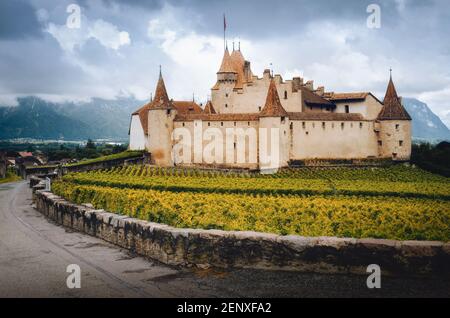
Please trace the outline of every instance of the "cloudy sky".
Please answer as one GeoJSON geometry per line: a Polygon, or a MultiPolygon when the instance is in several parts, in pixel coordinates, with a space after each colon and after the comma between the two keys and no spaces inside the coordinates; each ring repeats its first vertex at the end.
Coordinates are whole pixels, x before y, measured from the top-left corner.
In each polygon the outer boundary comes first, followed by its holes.
{"type": "Polygon", "coordinates": [[[113,98],[132,95],[140,99],[146,99],[154,89],[160,63],[170,96],[175,99],[192,99],[193,92],[198,102],[205,101],[214,82],[223,53],[223,14],[226,13],[228,47],[232,49],[232,41],[240,42],[242,53],[252,64],[253,72],[261,77],[263,69],[271,67],[285,78],[300,76],[314,80],[316,85],[324,85],[327,91],[370,91],[383,98],[391,66],[399,95],[418,98],[426,102],[450,127],[450,0],[363,0],[329,1],[203,0],[77,0],[0,0],[0,104],[14,104],[15,97],[25,95],[37,95],[52,101],[73,100],[84,100],[92,97],[113,98]],[[367,27],[368,7],[375,3],[381,10],[380,28],[367,27]],[[78,28],[73,19],[75,13],[73,4],[79,5],[81,20],[78,28]]]}

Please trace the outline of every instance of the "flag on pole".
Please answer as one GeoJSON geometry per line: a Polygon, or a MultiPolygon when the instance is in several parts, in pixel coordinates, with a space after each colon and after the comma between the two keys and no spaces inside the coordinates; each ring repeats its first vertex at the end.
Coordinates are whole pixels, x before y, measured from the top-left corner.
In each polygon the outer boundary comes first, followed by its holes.
{"type": "Polygon", "coordinates": [[[223,20],[224,24],[224,32],[226,29],[226,18],[224,13],[224,22],[223,20]]]}

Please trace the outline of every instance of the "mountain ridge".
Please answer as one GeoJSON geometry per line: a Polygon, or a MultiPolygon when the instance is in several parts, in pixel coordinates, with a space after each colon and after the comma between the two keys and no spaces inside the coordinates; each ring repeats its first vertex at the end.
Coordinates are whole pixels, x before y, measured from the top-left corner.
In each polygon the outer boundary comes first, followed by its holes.
{"type": "MultiPolygon", "coordinates": [[[[46,139],[83,140],[89,139],[107,139],[124,141],[128,139],[128,132],[131,113],[142,106],[145,102],[131,97],[108,100],[95,97],[88,102],[71,102],[53,103],[34,96],[17,98],[18,106],[0,107],[0,139],[10,139],[23,138],[46,139]]],[[[435,142],[445,140],[450,140],[450,131],[438,116],[434,114],[426,104],[416,99],[404,97],[401,102],[413,119],[412,131],[413,139],[417,141],[426,141],[435,142]]]]}

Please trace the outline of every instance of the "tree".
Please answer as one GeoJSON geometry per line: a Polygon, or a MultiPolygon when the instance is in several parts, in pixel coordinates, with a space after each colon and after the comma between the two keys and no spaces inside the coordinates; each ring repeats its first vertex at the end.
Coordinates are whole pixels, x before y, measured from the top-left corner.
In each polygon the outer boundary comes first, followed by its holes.
{"type": "Polygon", "coordinates": [[[94,142],[90,139],[89,138],[86,144],[86,149],[96,149],[96,146],[94,142]]]}

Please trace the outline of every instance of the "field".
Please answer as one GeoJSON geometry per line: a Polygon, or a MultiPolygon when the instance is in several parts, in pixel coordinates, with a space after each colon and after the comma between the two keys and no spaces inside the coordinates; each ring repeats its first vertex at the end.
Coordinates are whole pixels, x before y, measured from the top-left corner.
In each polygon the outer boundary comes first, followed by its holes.
{"type": "Polygon", "coordinates": [[[448,178],[432,174],[419,169],[400,165],[387,168],[315,168],[287,169],[273,175],[216,172],[191,169],[167,169],[144,166],[129,166],[103,171],[69,174],[53,184],[53,190],[58,194],[77,203],[91,202],[95,207],[130,216],[180,227],[233,230],[250,230],[264,232],[310,236],[366,237],[414,240],[450,240],[450,184],[448,178]]]}

